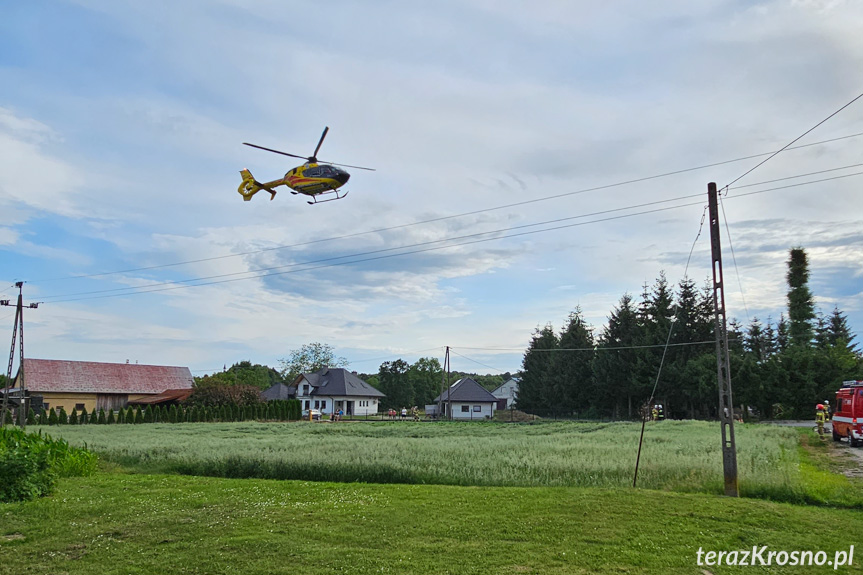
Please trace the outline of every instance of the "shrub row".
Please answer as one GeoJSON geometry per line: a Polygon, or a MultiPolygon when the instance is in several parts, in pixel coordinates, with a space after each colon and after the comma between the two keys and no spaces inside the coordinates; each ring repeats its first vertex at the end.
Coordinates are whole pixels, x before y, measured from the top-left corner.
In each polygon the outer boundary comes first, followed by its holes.
{"type": "Polygon", "coordinates": [[[96,455],[84,449],[72,447],[64,440],[56,440],[40,434],[27,433],[20,429],[8,427],[0,428],[0,502],[24,501],[52,493],[57,477],[82,476],[89,475],[96,469],[97,459],[96,455]]]}
{"type": "Polygon", "coordinates": [[[31,425],[102,424],[126,423],[131,424],[152,423],[212,422],[259,420],[277,421],[296,420],[300,419],[300,402],[296,400],[279,400],[251,405],[226,404],[219,406],[193,406],[185,407],[181,405],[161,406],[148,405],[144,408],[131,406],[117,411],[94,408],[89,414],[85,410],[79,414],[75,409],[68,415],[63,407],[58,411],[52,409],[36,415],[31,408],[28,413],[27,423],[31,425]]]}

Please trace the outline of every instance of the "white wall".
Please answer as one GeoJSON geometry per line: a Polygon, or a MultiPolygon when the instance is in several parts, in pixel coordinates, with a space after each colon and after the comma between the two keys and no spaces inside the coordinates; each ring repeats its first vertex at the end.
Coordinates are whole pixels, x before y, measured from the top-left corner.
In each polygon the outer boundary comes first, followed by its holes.
{"type": "Polygon", "coordinates": [[[469,403],[451,402],[452,414],[452,418],[462,420],[484,420],[493,416],[494,404],[492,403],[469,403]],[[477,412],[473,410],[476,405],[480,406],[481,411],[477,412]],[[468,406],[468,412],[462,412],[462,406],[468,406]]]}

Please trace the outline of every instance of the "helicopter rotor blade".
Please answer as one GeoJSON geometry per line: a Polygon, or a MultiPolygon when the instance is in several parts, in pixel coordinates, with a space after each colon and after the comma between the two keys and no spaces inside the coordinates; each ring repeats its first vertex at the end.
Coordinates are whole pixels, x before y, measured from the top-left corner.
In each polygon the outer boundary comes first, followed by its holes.
{"type": "Polygon", "coordinates": [[[301,159],[306,160],[306,157],[280,151],[249,143],[244,142],[243,144],[251,147],[283,155],[287,156],[301,159]]]}
{"type": "Polygon", "coordinates": [[[376,169],[372,168],[358,166],[338,163],[323,161],[318,160],[318,163],[347,167],[352,168],[361,169],[371,171],[376,171],[376,169]]]}
{"type": "Polygon", "coordinates": [[[329,128],[327,127],[326,126],[312,156],[312,158],[316,158],[320,148],[328,132],[329,128]]]}

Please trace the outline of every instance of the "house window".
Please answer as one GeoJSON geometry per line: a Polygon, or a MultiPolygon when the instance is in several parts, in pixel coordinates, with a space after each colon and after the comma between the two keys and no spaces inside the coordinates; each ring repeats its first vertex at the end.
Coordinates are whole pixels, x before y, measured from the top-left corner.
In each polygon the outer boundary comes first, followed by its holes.
{"type": "Polygon", "coordinates": [[[310,407],[310,402],[309,400],[305,400],[305,404],[304,409],[308,410],[310,407]]]}
{"type": "Polygon", "coordinates": [[[479,405],[474,405],[473,408],[473,412],[481,412],[481,406],[479,405]]]}
{"type": "Polygon", "coordinates": [[[302,390],[302,395],[308,395],[309,393],[309,386],[307,385],[303,385],[302,390]]]}
{"type": "Polygon", "coordinates": [[[324,400],[325,401],[321,401],[321,409],[324,410],[326,409],[326,401],[324,400]]]}
{"type": "Polygon", "coordinates": [[[85,408],[85,404],[83,403],[76,403],[74,409],[79,412],[84,410],[85,408]]]}
{"type": "Polygon", "coordinates": [[[466,405],[462,405],[461,408],[461,412],[466,413],[468,413],[470,410],[470,406],[466,405]]]}
{"type": "Polygon", "coordinates": [[[315,400],[314,404],[314,408],[317,409],[319,409],[320,405],[319,406],[320,402],[319,400],[315,400]]]}

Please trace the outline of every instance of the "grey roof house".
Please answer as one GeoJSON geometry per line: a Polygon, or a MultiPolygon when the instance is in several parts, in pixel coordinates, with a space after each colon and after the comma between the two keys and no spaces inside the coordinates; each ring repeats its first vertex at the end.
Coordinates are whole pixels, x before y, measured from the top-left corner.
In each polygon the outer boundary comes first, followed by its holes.
{"type": "Polygon", "coordinates": [[[348,416],[377,414],[380,401],[386,395],[381,392],[360,378],[355,373],[342,368],[332,368],[326,367],[316,372],[301,374],[292,384],[296,389],[296,398],[300,400],[302,409],[317,409],[324,414],[331,414],[341,410],[343,414],[348,416]]]}
{"type": "Polygon", "coordinates": [[[458,380],[432,401],[436,404],[441,402],[443,406],[443,416],[454,419],[479,420],[489,419],[493,416],[498,399],[473,379],[465,377],[458,380]]]}

